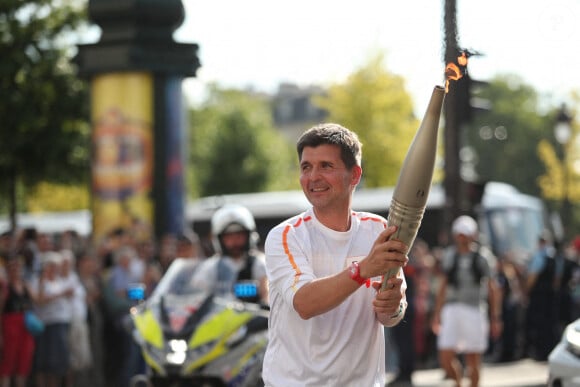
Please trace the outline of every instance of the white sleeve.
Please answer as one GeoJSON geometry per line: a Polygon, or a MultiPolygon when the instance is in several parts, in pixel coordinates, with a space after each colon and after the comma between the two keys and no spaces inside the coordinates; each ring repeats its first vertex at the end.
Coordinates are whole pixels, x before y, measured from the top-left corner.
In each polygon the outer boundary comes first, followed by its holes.
{"type": "Polygon", "coordinates": [[[289,305],[293,305],[293,298],[298,289],[315,278],[312,267],[304,252],[305,244],[303,240],[301,244],[299,238],[294,227],[289,224],[283,224],[271,230],[265,242],[266,266],[269,283],[270,288],[282,295],[284,299],[289,305]]]}

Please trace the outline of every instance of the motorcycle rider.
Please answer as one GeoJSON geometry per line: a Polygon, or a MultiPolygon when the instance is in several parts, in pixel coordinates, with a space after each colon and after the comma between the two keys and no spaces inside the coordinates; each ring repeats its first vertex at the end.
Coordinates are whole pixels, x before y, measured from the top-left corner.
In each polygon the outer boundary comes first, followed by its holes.
{"type": "Polygon", "coordinates": [[[203,286],[213,290],[222,295],[235,294],[234,288],[235,284],[256,285],[257,291],[255,295],[248,291],[249,288],[241,288],[248,293],[241,299],[245,301],[259,303],[263,305],[268,305],[268,290],[264,255],[257,247],[259,237],[256,228],[254,217],[246,207],[238,204],[226,204],[215,212],[211,220],[212,241],[215,254],[201,263],[203,265],[198,271],[195,280],[203,286]]]}

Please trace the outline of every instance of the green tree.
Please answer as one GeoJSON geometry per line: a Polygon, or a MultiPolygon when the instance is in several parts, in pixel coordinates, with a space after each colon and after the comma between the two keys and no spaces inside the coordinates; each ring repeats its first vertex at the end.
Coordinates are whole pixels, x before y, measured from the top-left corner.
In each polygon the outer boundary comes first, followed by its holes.
{"type": "Polygon", "coordinates": [[[26,202],[27,212],[58,211],[67,211],[85,209],[90,208],[90,193],[88,187],[84,185],[57,184],[45,182],[41,182],[35,186],[34,192],[29,196],[26,202]]]}
{"type": "Polygon", "coordinates": [[[14,223],[17,207],[17,194],[26,197],[30,188],[40,181],[67,182],[87,181],[89,153],[89,127],[87,121],[87,101],[85,84],[76,77],[70,59],[74,53],[70,38],[77,27],[85,21],[84,3],[65,1],[41,0],[30,1],[16,0],[2,0],[0,7],[0,112],[1,121],[0,130],[0,197],[2,202],[9,203],[3,210],[8,210],[14,223]]]}
{"type": "Polygon", "coordinates": [[[545,169],[536,152],[537,145],[542,138],[552,137],[553,125],[549,116],[541,113],[537,92],[530,86],[523,83],[518,77],[510,75],[502,75],[493,79],[476,93],[477,97],[491,102],[491,109],[483,111],[479,111],[473,115],[473,121],[465,129],[465,145],[469,145],[473,149],[476,156],[475,165],[476,173],[480,179],[506,182],[513,185],[521,191],[536,196],[540,195],[537,178],[545,169]],[[513,168],[518,168],[516,174],[513,168]]]}
{"type": "Polygon", "coordinates": [[[367,187],[391,186],[396,184],[400,168],[409,146],[416,132],[419,122],[413,113],[412,99],[405,89],[403,78],[385,70],[383,54],[377,54],[369,62],[349,76],[345,83],[332,85],[325,96],[316,97],[313,102],[322,108],[327,110],[329,114],[328,120],[336,122],[356,132],[363,144],[363,184],[367,187]]]}
{"type": "Polygon", "coordinates": [[[291,147],[274,128],[268,99],[238,90],[225,90],[213,85],[210,89],[209,98],[200,108],[192,109],[190,113],[190,159],[188,165],[191,174],[188,179],[190,197],[235,193],[255,192],[296,188],[297,172],[293,158],[294,154],[291,147]]]}

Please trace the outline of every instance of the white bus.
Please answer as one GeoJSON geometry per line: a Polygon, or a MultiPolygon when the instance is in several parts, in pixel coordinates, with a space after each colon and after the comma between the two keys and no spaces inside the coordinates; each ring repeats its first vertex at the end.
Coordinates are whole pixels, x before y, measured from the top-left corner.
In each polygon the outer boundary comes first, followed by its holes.
{"type": "MultiPolygon", "coordinates": [[[[28,213],[17,213],[17,223],[18,229],[23,229],[31,227],[36,228],[39,232],[51,234],[59,234],[65,231],[74,231],[84,237],[89,236],[92,228],[92,218],[90,210],[80,210],[76,211],[50,212],[28,213]]],[[[11,225],[8,216],[4,215],[0,217],[0,233],[10,230],[11,225]]]]}
{"type": "MultiPolygon", "coordinates": [[[[489,245],[498,257],[510,253],[516,260],[525,261],[536,248],[538,236],[548,226],[546,208],[540,199],[520,192],[511,185],[497,182],[488,182],[485,187],[478,213],[478,220],[481,231],[481,240],[489,245]]],[[[258,231],[263,242],[269,230],[282,221],[307,209],[309,204],[301,190],[291,191],[220,195],[201,198],[188,204],[186,210],[186,219],[205,242],[204,245],[211,246],[209,242],[211,216],[218,208],[227,203],[236,203],[246,206],[253,214],[256,220],[258,231]]],[[[440,244],[445,233],[442,229],[445,213],[445,195],[442,185],[433,185],[430,191],[423,220],[418,235],[431,246],[440,244]]],[[[386,188],[364,188],[356,190],[353,199],[353,210],[368,211],[387,217],[394,187],[386,188]]]]}
{"type": "MultiPolygon", "coordinates": [[[[543,202],[538,198],[521,193],[508,183],[490,182],[486,184],[478,214],[478,220],[481,231],[481,240],[488,244],[497,256],[511,254],[520,261],[525,261],[537,246],[537,239],[543,229],[552,229],[547,220],[547,215],[543,202]]],[[[207,252],[211,252],[210,220],[214,212],[225,203],[237,203],[245,206],[254,214],[262,243],[271,228],[282,221],[307,209],[309,204],[301,190],[290,191],[268,192],[208,196],[187,203],[185,216],[188,223],[199,235],[207,252]]],[[[90,210],[45,213],[41,214],[18,214],[18,228],[36,226],[40,232],[59,233],[66,230],[74,230],[84,236],[90,235],[92,226],[90,210]]],[[[418,236],[423,239],[431,246],[440,244],[444,235],[445,197],[443,187],[435,184],[430,191],[425,212],[418,236]]],[[[353,198],[353,209],[373,212],[387,217],[394,187],[385,188],[361,188],[356,191],[353,198]]],[[[6,231],[10,228],[7,216],[1,216],[0,221],[0,232],[6,231]]]]}

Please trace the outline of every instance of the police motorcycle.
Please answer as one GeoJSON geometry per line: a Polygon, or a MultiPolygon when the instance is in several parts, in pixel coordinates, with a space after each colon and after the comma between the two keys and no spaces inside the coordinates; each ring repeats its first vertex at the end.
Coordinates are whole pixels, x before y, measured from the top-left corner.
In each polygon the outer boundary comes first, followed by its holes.
{"type": "Polygon", "coordinates": [[[256,283],[251,281],[237,281],[229,294],[210,290],[202,286],[194,279],[199,277],[201,264],[198,260],[178,258],[171,265],[149,298],[143,300],[143,287],[139,285],[128,291],[137,304],[131,308],[128,325],[147,365],[145,374],[135,375],[130,382],[131,387],[232,386],[251,387],[264,385],[261,377],[262,363],[267,343],[268,309],[263,306],[243,300],[255,298],[258,292],[256,283]]]}

